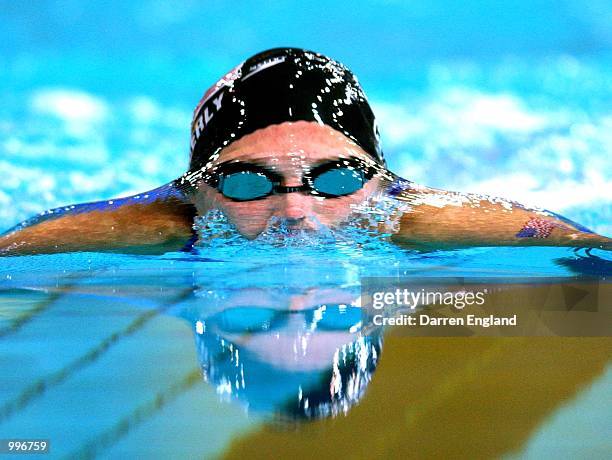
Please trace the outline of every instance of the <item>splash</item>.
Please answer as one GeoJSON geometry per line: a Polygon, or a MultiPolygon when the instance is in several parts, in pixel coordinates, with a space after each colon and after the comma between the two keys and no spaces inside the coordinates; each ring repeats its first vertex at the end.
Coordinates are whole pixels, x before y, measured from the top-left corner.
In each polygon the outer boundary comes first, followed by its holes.
{"type": "Polygon", "coordinates": [[[219,209],[214,209],[197,218],[194,227],[199,236],[197,248],[206,250],[208,256],[212,250],[221,251],[245,249],[251,251],[256,250],[265,251],[280,248],[302,249],[309,252],[322,251],[326,252],[333,251],[349,252],[354,255],[361,251],[387,249],[391,251],[399,250],[390,241],[391,236],[399,230],[399,217],[409,208],[410,204],[391,196],[380,193],[369,200],[353,207],[351,213],[346,220],[333,227],[324,225],[314,215],[308,219],[314,224],[309,228],[297,226],[293,220],[274,216],[270,218],[264,231],[251,240],[243,236],[223,211],[219,209]]]}

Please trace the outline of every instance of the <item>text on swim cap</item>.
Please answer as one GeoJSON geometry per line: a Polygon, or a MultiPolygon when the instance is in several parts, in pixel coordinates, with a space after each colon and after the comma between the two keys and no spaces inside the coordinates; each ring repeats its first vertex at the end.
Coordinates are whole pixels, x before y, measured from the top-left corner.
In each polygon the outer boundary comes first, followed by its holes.
{"type": "Polygon", "coordinates": [[[223,95],[223,90],[218,95],[212,98],[212,105],[206,104],[200,112],[195,120],[194,120],[192,128],[191,149],[193,150],[197,141],[206,127],[214,116],[221,108],[223,95]]]}

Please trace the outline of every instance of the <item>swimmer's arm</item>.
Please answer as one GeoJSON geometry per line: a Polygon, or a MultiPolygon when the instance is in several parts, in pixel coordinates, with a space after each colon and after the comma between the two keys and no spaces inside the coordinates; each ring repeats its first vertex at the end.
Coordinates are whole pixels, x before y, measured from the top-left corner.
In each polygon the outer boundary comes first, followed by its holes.
{"type": "Polygon", "coordinates": [[[490,200],[474,195],[464,195],[432,189],[404,191],[398,198],[412,204],[410,211],[404,213],[400,219],[399,231],[393,236],[393,240],[403,245],[423,249],[452,248],[475,246],[562,246],[612,249],[612,239],[591,232],[572,222],[550,213],[526,208],[517,204],[494,199],[490,200]]]}
{"type": "Polygon", "coordinates": [[[30,221],[24,226],[20,226],[0,237],[0,256],[82,251],[115,252],[138,254],[159,254],[182,249],[193,236],[192,226],[195,210],[189,202],[179,197],[163,194],[158,197],[147,200],[132,197],[120,200],[120,205],[97,206],[90,204],[74,206],[74,210],[62,213],[57,217],[43,217],[30,221]]]}

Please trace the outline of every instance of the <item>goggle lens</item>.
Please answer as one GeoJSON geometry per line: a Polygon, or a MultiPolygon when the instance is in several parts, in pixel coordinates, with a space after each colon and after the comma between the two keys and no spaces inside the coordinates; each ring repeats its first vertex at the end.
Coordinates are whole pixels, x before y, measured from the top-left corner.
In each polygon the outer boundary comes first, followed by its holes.
{"type": "Polygon", "coordinates": [[[335,168],[322,173],[313,180],[313,189],[323,195],[335,197],[349,195],[361,189],[365,185],[365,180],[363,171],[349,168],[335,168]]]}
{"type": "Polygon", "coordinates": [[[222,181],[219,187],[223,195],[229,198],[239,201],[243,201],[252,200],[265,197],[272,193],[274,185],[265,175],[251,171],[243,171],[223,176],[222,181]]]}
{"type": "Polygon", "coordinates": [[[243,333],[247,332],[252,333],[268,330],[278,312],[272,309],[255,307],[236,307],[214,315],[212,319],[222,331],[229,333],[243,333]]]}

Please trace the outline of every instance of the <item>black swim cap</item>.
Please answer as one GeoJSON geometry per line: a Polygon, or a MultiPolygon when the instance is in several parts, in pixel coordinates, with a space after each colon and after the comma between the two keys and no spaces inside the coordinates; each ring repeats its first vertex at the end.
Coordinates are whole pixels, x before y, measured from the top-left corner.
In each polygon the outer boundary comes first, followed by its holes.
{"type": "Polygon", "coordinates": [[[195,110],[192,124],[190,170],[194,171],[204,167],[218,155],[222,148],[245,135],[273,124],[300,120],[313,121],[327,125],[344,134],[372,156],[379,164],[384,165],[375,118],[368,102],[355,76],[343,65],[318,53],[294,48],[276,48],[254,55],[231,71],[207,91],[195,110]]]}

